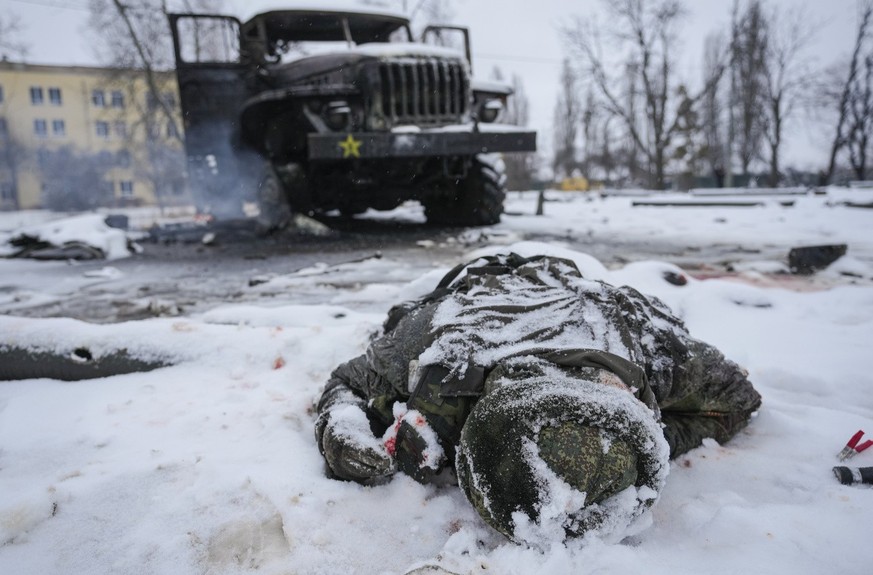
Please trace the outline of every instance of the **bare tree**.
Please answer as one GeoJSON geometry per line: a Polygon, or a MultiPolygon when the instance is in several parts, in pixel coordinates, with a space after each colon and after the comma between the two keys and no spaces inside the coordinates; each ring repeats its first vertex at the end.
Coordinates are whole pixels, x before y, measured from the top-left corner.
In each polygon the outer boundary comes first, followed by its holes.
{"type": "Polygon", "coordinates": [[[677,110],[677,129],[671,149],[671,155],[675,165],[675,171],[685,180],[682,184],[684,190],[693,185],[693,177],[701,171],[699,165],[706,154],[706,146],[701,125],[700,115],[695,104],[692,100],[687,89],[683,84],[678,87],[679,103],[677,110]]]}
{"type": "Polygon", "coordinates": [[[2,59],[15,58],[21,59],[25,58],[29,50],[29,46],[21,37],[23,29],[20,19],[17,15],[11,14],[0,15],[0,56],[2,59]]]}
{"type": "Polygon", "coordinates": [[[33,153],[12,131],[4,119],[0,119],[0,167],[0,175],[5,171],[8,176],[8,182],[11,188],[11,197],[5,203],[1,197],[0,202],[5,207],[16,209],[20,208],[19,187],[19,175],[26,170],[25,163],[33,153]]]}
{"type": "Polygon", "coordinates": [[[795,10],[791,14],[774,11],[768,16],[769,39],[767,43],[765,74],[765,90],[766,104],[763,115],[763,133],[769,149],[770,185],[774,187],[780,182],[780,156],[786,124],[792,117],[811,83],[811,75],[805,65],[804,50],[813,36],[813,29],[806,23],[810,21],[804,12],[795,10]]]}
{"type": "MultiPolygon", "coordinates": [[[[506,166],[507,188],[515,190],[525,190],[531,188],[537,165],[537,157],[535,153],[519,153],[504,155],[504,161],[506,166]]],[[[524,127],[529,124],[529,113],[530,107],[522,79],[514,73],[512,80],[513,95],[509,99],[502,120],[506,124],[524,127]]]]}
{"type": "Polygon", "coordinates": [[[454,10],[452,6],[452,0],[428,0],[421,4],[424,18],[428,23],[439,24],[444,24],[452,21],[454,17],[454,10]]]}
{"type": "Polygon", "coordinates": [[[404,10],[409,10],[407,12],[412,23],[413,29],[421,31],[426,25],[432,25],[447,24],[452,22],[454,18],[453,0],[412,0],[409,2],[404,2],[404,10]]]}
{"type": "MultiPolygon", "coordinates": [[[[135,108],[135,121],[127,136],[134,148],[137,142],[145,142],[145,146],[139,146],[144,161],[134,163],[137,176],[151,182],[160,206],[164,206],[164,195],[178,188],[178,183],[184,176],[183,156],[180,148],[184,136],[175,105],[179,98],[175,93],[173,70],[174,66],[172,43],[167,17],[168,9],[166,0],[143,0],[135,4],[118,0],[90,0],[90,27],[94,34],[94,48],[98,57],[113,73],[108,85],[126,91],[125,106],[135,108]],[[147,98],[143,99],[139,87],[144,80],[147,98]]],[[[210,13],[220,12],[223,0],[184,0],[185,9],[191,12],[210,13]]],[[[131,117],[123,111],[119,119],[131,117]]],[[[208,51],[209,46],[197,47],[208,51]]]]}
{"type": "Polygon", "coordinates": [[[732,24],[731,55],[730,67],[732,91],[730,103],[731,109],[731,123],[735,131],[734,145],[742,173],[748,176],[751,163],[761,155],[761,148],[764,137],[764,116],[761,111],[766,108],[767,86],[766,74],[769,30],[768,23],[761,0],[751,0],[744,12],[740,13],[738,0],[734,4],[734,15],[732,24]]]}
{"type": "Polygon", "coordinates": [[[855,44],[848,70],[839,95],[835,100],[838,116],[828,167],[823,179],[830,182],[836,170],[838,154],[848,148],[850,162],[857,178],[865,180],[867,151],[873,129],[871,114],[873,110],[873,83],[870,41],[870,26],[873,19],[873,0],[865,0],[861,7],[861,12],[855,44]]]}
{"type": "MultiPolygon", "coordinates": [[[[705,144],[703,153],[704,159],[715,179],[718,187],[724,187],[726,170],[731,164],[728,148],[726,144],[725,111],[721,87],[722,83],[720,80],[704,97],[702,101],[701,127],[705,144]]],[[[723,35],[718,34],[711,34],[705,39],[704,56],[704,78],[712,77],[722,64],[725,51],[723,35]]]]}
{"type": "MultiPolygon", "coordinates": [[[[6,205],[17,209],[19,205],[19,192],[18,188],[19,174],[22,170],[22,164],[28,154],[28,150],[14,135],[5,118],[0,117],[0,169],[8,174],[8,182],[11,188],[11,201],[6,205]]],[[[22,40],[23,27],[17,15],[12,14],[0,15],[0,57],[4,60],[11,58],[25,59],[30,46],[22,40]]],[[[0,203],[4,202],[0,198],[0,203]]]]}
{"type": "MultiPolygon", "coordinates": [[[[158,71],[172,70],[174,66],[171,39],[168,26],[166,0],[144,0],[133,7],[118,0],[91,0],[90,28],[95,32],[97,56],[107,65],[118,70],[122,74],[141,76],[145,79],[150,96],[157,105],[150,112],[161,114],[165,123],[177,124],[174,111],[165,98],[166,86],[159,77],[158,71]]],[[[220,5],[220,1],[199,0],[195,3],[185,1],[189,11],[214,12],[220,5]]],[[[178,125],[174,125],[171,131],[179,139],[182,133],[178,125]]]]}
{"type": "MultiPolygon", "coordinates": [[[[600,129],[601,133],[598,145],[598,151],[592,159],[592,163],[596,165],[602,169],[604,182],[611,185],[615,180],[614,174],[621,163],[620,154],[615,151],[614,140],[614,134],[610,124],[617,118],[613,115],[607,115],[603,120],[600,129]]],[[[627,161],[624,165],[630,165],[627,161]]]]}
{"type": "Polygon", "coordinates": [[[599,105],[592,90],[588,89],[580,114],[582,133],[582,154],[581,169],[586,178],[590,178],[593,166],[592,160],[598,145],[598,137],[599,105]]]}
{"type": "Polygon", "coordinates": [[[564,59],[562,68],[558,98],[554,112],[554,154],[553,167],[556,174],[560,172],[569,176],[577,165],[576,151],[579,122],[581,118],[581,109],[578,97],[578,81],[575,72],[568,59],[564,59]]]}
{"type": "MultiPolygon", "coordinates": [[[[643,123],[638,123],[633,105],[634,97],[629,100],[622,96],[610,71],[616,67],[614,62],[607,61],[600,48],[601,35],[598,28],[589,21],[577,19],[576,26],[565,31],[572,48],[577,51],[586,69],[602,96],[609,111],[622,119],[633,141],[644,155],[649,167],[650,184],[661,189],[666,186],[666,171],[672,139],[680,129],[678,81],[674,68],[678,39],[678,25],[685,13],[682,2],[675,0],[618,0],[604,3],[609,15],[612,52],[629,53],[627,60],[639,79],[640,95],[645,113],[643,123]]],[[[724,70],[722,64],[708,80],[700,91],[688,95],[688,105],[695,106],[715,87],[724,70]]]]}

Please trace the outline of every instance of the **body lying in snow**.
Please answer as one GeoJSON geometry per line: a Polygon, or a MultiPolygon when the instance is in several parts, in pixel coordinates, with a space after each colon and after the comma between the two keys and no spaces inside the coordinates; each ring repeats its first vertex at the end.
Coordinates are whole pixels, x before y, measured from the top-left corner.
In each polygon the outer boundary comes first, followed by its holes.
{"type": "Polygon", "coordinates": [[[452,466],[466,496],[488,524],[517,542],[581,536],[587,532],[620,533],[654,504],[667,476],[668,460],[700,445],[708,437],[724,443],[744,427],[761,402],[743,370],[712,346],[692,338],[681,321],[661,302],[633,290],[584,279],[572,261],[549,257],[525,258],[513,254],[476,260],[449,273],[431,295],[392,308],[381,336],[372,342],[365,354],[342,364],[332,373],[318,404],[317,443],[333,476],[366,484],[400,471],[426,482],[445,466],[452,466]]]}

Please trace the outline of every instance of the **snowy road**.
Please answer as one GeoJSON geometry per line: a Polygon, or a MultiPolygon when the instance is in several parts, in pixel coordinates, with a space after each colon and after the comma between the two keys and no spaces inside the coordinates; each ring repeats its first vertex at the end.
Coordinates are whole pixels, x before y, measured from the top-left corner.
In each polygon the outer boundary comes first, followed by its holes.
{"type": "MultiPolygon", "coordinates": [[[[356,292],[362,294],[359,303],[368,312],[367,286],[372,284],[400,286],[435,268],[453,267],[475,248],[523,241],[544,241],[594,256],[610,269],[632,261],[653,260],[671,262],[702,278],[746,270],[764,273],[757,280],[769,279],[804,289],[829,280],[809,280],[771,274],[785,270],[784,261],[791,246],[847,241],[853,261],[873,266],[873,244],[868,237],[857,237],[853,228],[831,228],[817,221],[824,199],[808,197],[809,210],[771,206],[763,208],[673,208],[666,219],[666,208],[633,208],[628,198],[592,199],[586,195],[549,192],[544,216],[535,217],[536,194],[510,194],[502,224],[483,229],[437,228],[424,225],[420,207],[412,204],[387,213],[372,213],[357,221],[332,220],[330,230],[294,230],[267,239],[218,231],[214,242],[141,242],[142,251],[127,258],[110,261],[70,262],[0,261],[0,312],[33,317],[71,317],[100,323],[201,312],[225,303],[287,302],[297,304],[323,303],[325,295],[354,302],[356,292]],[[382,261],[375,276],[372,269],[349,264],[371,259],[382,261]],[[772,227],[766,234],[751,231],[763,225],[772,227]]],[[[846,217],[867,219],[871,210],[849,210],[846,217]]],[[[838,277],[837,281],[864,281],[864,278],[838,277]]]]}

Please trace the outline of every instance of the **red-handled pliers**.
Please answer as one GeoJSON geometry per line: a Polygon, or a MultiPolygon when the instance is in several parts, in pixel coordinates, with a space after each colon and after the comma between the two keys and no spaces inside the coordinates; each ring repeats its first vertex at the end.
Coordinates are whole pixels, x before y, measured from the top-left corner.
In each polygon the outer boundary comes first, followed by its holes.
{"type": "Polygon", "coordinates": [[[838,457],[841,461],[848,459],[872,446],[873,446],[873,440],[867,440],[859,445],[859,442],[864,434],[863,430],[860,430],[853,435],[839,454],[838,457]]]}

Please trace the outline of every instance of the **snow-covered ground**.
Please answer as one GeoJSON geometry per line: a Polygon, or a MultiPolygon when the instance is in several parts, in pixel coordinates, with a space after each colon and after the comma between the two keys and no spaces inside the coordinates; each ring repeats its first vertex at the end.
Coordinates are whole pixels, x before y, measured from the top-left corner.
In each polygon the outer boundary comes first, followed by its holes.
{"type": "MultiPolygon", "coordinates": [[[[485,526],[455,486],[420,486],[400,475],[384,486],[366,487],[327,479],[314,441],[312,405],[332,368],[363,350],[392,303],[428,292],[451,264],[427,259],[428,245],[411,246],[421,258],[373,259],[338,266],[316,265],[249,288],[270,298],[215,306],[175,317],[102,325],[67,319],[0,316],[0,342],[70,351],[85,346],[95,354],[119,348],[174,364],[154,371],[72,383],[42,379],[0,383],[0,573],[80,574],[117,573],[405,573],[417,567],[436,566],[457,574],[684,573],[866,574],[873,563],[869,542],[873,488],[840,486],[831,472],[838,451],[859,428],[873,436],[873,372],[869,369],[873,324],[873,210],[840,206],[841,201],[870,201],[863,191],[830,189],[827,195],[800,196],[791,208],[771,202],[756,208],[704,207],[632,207],[633,198],[550,193],[544,216],[534,217],[535,195],[510,194],[503,224],[464,233],[458,242],[472,244],[465,257],[511,250],[527,255],[549,253],[574,259],[588,277],[631,286],[663,299],[685,320],[692,334],[713,344],[747,368],[765,403],[751,425],[728,445],[709,443],[674,462],[649,528],[616,544],[592,539],[540,551],[513,545],[485,526]],[[790,246],[847,242],[849,254],[810,280],[776,275],[790,246]],[[693,261],[719,263],[726,259],[741,273],[722,278],[700,272],[683,287],[666,282],[663,274],[693,261]],[[532,235],[550,241],[523,241],[532,235]]],[[[21,261],[0,260],[0,284],[17,289],[21,261]]],[[[39,293],[38,266],[57,271],[55,262],[28,262],[27,288],[39,293]]],[[[850,465],[873,466],[872,448],[852,459],[850,465]]],[[[419,219],[416,208],[404,208],[387,217],[419,219]]],[[[107,272],[104,282],[123,280],[107,272]]]]}

